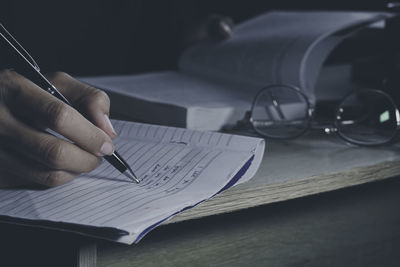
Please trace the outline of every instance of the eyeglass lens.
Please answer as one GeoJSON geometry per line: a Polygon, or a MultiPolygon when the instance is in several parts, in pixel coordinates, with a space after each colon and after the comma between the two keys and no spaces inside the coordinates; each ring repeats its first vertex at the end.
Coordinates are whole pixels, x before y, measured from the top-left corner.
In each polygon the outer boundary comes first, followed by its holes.
{"type": "Polygon", "coordinates": [[[251,121],[254,128],[259,134],[269,137],[285,139],[286,138],[292,138],[302,134],[308,127],[309,121],[309,105],[306,97],[293,87],[285,85],[274,85],[265,88],[257,95],[253,103],[251,121]]]}
{"type": "Polygon", "coordinates": [[[367,145],[382,144],[390,141],[396,133],[397,127],[396,107],[390,97],[381,91],[367,89],[352,94],[346,97],[339,106],[336,116],[335,125],[339,134],[345,139],[351,142],[359,144],[367,145]]]}

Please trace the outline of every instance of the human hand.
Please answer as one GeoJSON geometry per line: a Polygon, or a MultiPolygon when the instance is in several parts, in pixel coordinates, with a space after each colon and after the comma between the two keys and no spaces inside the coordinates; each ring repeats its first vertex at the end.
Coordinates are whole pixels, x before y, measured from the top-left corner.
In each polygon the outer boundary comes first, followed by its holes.
{"type": "Polygon", "coordinates": [[[102,91],[86,85],[74,79],[67,74],[59,72],[48,75],[48,78],[72,104],[74,108],[59,100],[13,70],[1,70],[0,76],[0,187],[7,187],[41,185],[50,187],[60,185],[72,180],[79,174],[91,171],[99,164],[101,156],[113,154],[114,148],[112,140],[116,135],[108,118],[110,102],[108,96],[102,91]],[[73,142],[69,142],[45,132],[45,128],[50,128],[73,142]]]}

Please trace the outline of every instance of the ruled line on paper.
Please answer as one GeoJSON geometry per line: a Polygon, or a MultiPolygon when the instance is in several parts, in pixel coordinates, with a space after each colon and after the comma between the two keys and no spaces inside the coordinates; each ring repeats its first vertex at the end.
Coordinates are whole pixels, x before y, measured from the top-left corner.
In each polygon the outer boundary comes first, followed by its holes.
{"type": "Polygon", "coordinates": [[[123,128],[120,134],[121,137],[125,138],[157,140],[162,142],[163,141],[174,141],[178,142],[180,141],[188,143],[195,145],[224,146],[229,147],[232,140],[231,141],[232,136],[227,134],[214,132],[208,132],[192,130],[185,129],[181,128],[177,128],[165,126],[151,125],[140,124],[137,126],[134,122],[128,127],[123,128]],[[158,134],[160,131],[160,129],[163,129],[163,133],[159,138],[158,134]]]}
{"type": "MultiPolygon", "coordinates": [[[[112,168],[106,168],[102,170],[102,173],[106,173],[108,171],[114,172],[114,169],[112,168]]],[[[131,128],[133,127],[129,127],[129,129],[126,127],[122,127],[122,131],[131,131],[131,128]]],[[[145,154],[149,152],[151,148],[152,148],[156,145],[153,145],[153,146],[149,148],[144,152],[145,154]]],[[[150,127],[147,127],[145,136],[147,136],[149,132],[150,127]]],[[[173,139],[177,132],[176,128],[174,131],[174,132],[171,137],[173,139]]],[[[146,143],[139,148],[139,151],[143,149],[146,145],[146,143]]],[[[20,212],[22,207],[23,209],[24,203],[22,203],[22,206],[18,206],[20,212]]],[[[77,190],[76,192],[75,190],[75,195],[78,193],[84,193],[79,190],[77,190]]],[[[45,201],[52,197],[51,196],[51,195],[44,199],[43,200],[45,201]]],[[[17,210],[6,210],[6,212],[12,211],[17,212],[19,211],[17,210]]],[[[24,216],[28,216],[31,214],[27,213],[29,214],[24,214],[24,216]]],[[[97,183],[97,186],[101,186],[102,184],[97,183]]],[[[143,156],[143,151],[141,152],[142,156],[143,156]]],[[[143,127],[139,127],[140,130],[143,127]]],[[[152,156],[154,156],[155,155],[151,155],[149,158],[152,156]]],[[[35,197],[41,197],[39,196],[41,195],[37,196],[35,197]]],[[[183,135],[182,133],[181,138],[183,135]]],[[[181,132],[184,133],[184,131],[181,132]]],[[[102,168],[98,169],[101,170],[101,169],[102,168]]],[[[89,181],[88,185],[90,183],[89,181]]],[[[24,211],[24,209],[21,210],[24,211]]]]}
{"type": "MultiPolygon", "coordinates": [[[[69,198],[61,200],[67,201],[67,203],[58,203],[59,205],[54,205],[54,203],[50,203],[52,205],[43,207],[42,213],[46,216],[53,216],[54,219],[59,219],[82,220],[93,217],[89,214],[97,214],[105,208],[114,208],[122,203],[126,204],[125,201],[130,198],[133,202],[141,201],[136,198],[142,195],[146,195],[147,198],[153,194],[155,190],[145,191],[141,193],[136,193],[135,197],[131,198],[128,193],[131,191],[129,187],[123,186],[119,186],[120,191],[108,192],[104,192],[100,195],[101,199],[91,199],[92,195],[85,195],[85,198],[79,198],[79,192],[75,192],[76,197],[78,197],[79,201],[82,202],[80,206],[77,206],[76,203],[69,198]],[[74,216],[70,217],[69,216],[80,211],[80,207],[84,208],[83,214],[87,216],[83,218],[74,216]],[[90,211],[85,210],[86,207],[90,207],[90,211]],[[60,205],[64,207],[62,210],[59,209],[60,205]],[[58,218],[57,214],[62,214],[58,218]],[[95,208],[101,208],[100,211],[95,208]],[[104,205],[103,202],[108,203],[104,205]],[[69,210],[72,213],[68,213],[69,210]],[[114,202],[116,199],[117,203],[114,202]]],[[[172,169],[172,172],[176,172],[177,175],[180,172],[177,172],[172,169]]],[[[193,156],[195,157],[200,152],[196,152],[198,153],[193,156]]],[[[153,184],[159,182],[155,180],[153,184]]],[[[187,164],[191,163],[190,159],[187,164]]],[[[181,166],[183,167],[179,169],[182,169],[186,166],[181,166]]],[[[190,172],[191,169],[187,170],[190,172]]],[[[173,177],[172,175],[171,181],[173,177]]]]}
{"type": "MultiPolygon", "coordinates": [[[[108,185],[120,185],[121,183],[117,181],[114,181],[110,184],[108,185]]],[[[114,168],[110,165],[106,164],[108,165],[106,165],[108,169],[114,170],[114,168]]],[[[86,188],[87,191],[90,191],[92,189],[96,189],[96,187],[94,188],[86,188]]],[[[121,188],[126,188],[126,186],[127,185],[123,184],[122,183],[121,188]]],[[[136,186],[132,187],[136,190],[138,190],[138,186],[136,186]]],[[[96,179],[90,179],[95,183],[96,183],[96,179]]],[[[73,204],[72,202],[71,205],[73,204]]],[[[129,160],[129,157],[128,158],[129,160]]]]}
{"type": "MultiPolygon", "coordinates": [[[[150,203],[154,197],[158,196],[163,195],[165,191],[169,189],[176,184],[176,176],[179,180],[179,175],[185,168],[188,165],[193,162],[188,161],[187,165],[182,167],[176,173],[174,177],[173,175],[170,179],[163,183],[161,183],[156,187],[143,191],[140,193],[133,196],[126,195],[122,196],[122,199],[117,199],[117,202],[111,202],[108,206],[109,208],[104,209],[93,216],[82,220],[89,219],[88,223],[93,223],[102,218],[103,216],[103,220],[108,221],[113,219],[116,217],[121,216],[126,214],[126,210],[135,210],[134,208],[139,204],[146,200],[146,203],[150,203]],[[171,185],[167,188],[163,188],[174,182],[175,184],[171,185]]],[[[193,158],[197,156],[199,154],[195,154],[193,158]]],[[[189,168],[188,173],[193,168],[189,168]]],[[[102,223],[98,222],[100,224],[102,223]]]]}
{"type": "MultiPolygon", "coordinates": [[[[146,151],[142,151],[142,153],[140,154],[146,153],[150,150],[148,148],[146,151]]],[[[71,202],[68,204],[72,206],[70,207],[73,207],[74,203],[72,202],[71,202]]],[[[113,170],[115,168],[113,168],[109,165],[108,164],[108,168],[113,170]]],[[[128,188],[124,185],[121,186],[122,189],[126,188],[128,188]]],[[[153,159],[158,159],[153,156],[155,155],[151,155],[153,159]]],[[[89,191],[90,189],[91,188],[87,188],[86,191],[89,191]]],[[[118,182],[114,182],[114,184],[119,184],[118,182]]],[[[135,186],[135,190],[139,187],[135,186]]],[[[173,155],[172,158],[176,156],[177,155],[173,155]]],[[[79,193],[80,192],[76,192],[76,194],[75,195],[79,193]]],[[[49,215],[53,215],[51,214],[46,214],[49,215]]],[[[128,156],[128,160],[129,162],[129,158],[128,156]]],[[[93,181],[95,181],[94,178],[93,181]]],[[[141,186],[140,184],[139,188],[141,186]]],[[[86,203],[89,204],[91,203],[86,203]]],[[[85,200],[84,198],[83,200],[85,200]]]]}
{"type": "MultiPolygon", "coordinates": [[[[134,210],[130,207],[133,207],[125,204],[125,208],[131,208],[130,210],[120,210],[124,207],[119,207],[119,216],[128,216],[135,212],[136,210],[137,209],[149,204],[150,203],[160,199],[165,198],[173,194],[176,194],[182,191],[187,187],[193,183],[193,182],[200,174],[202,170],[197,170],[195,171],[196,175],[195,176],[191,176],[192,179],[188,180],[184,180],[184,178],[188,176],[187,175],[193,171],[193,169],[187,172],[182,178],[182,179],[168,189],[164,191],[164,194],[159,194],[161,193],[154,195],[157,197],[147,197],[149,200],[144,203],[143,202],[145,198],[140,199],[140,201],[137,201],[135,204],[141,203],[141,205],[136,205],[134,210]],[[179,188],[178,185],[183,185],[179,188]],[[182,180],[184,182],[181,184],[182,180]]],[[[113,214],[108,214],[108,215],[104,217],[111,217],[111,218],[102,222],[101,220],[100,224],[104,224],[111,221],[112,219],[118,216],[110,216],[113,214]]],[[[212,159],[207,162],[203,168],[207,167],[213,159],[217,157],[219,153],[215,155],[214,155],[212,159]]],[[[116,211],[110,211],[114,213],[116,211]]]]}
{"type": "MultiPolygon", "coordinates": [[[[107,200],[107,201],[111,201],[115,199],[121,199],[121,196],[125,194],[127,192],[135,193],[136,195],[136,192],[140,191],[143,186],[141,185],[140,187],[134,186],[135,187],[120,186],[113,188],[107,192],[106,192],[98,197],[101,199],[96,199],[95,196],[88,195],[83,199],[82,199],[84,203],[80,204],[83,206],[90,205],[92,211],[93,210],[98,207],[105,208],[106,206],[99,202],[98,201],[105,198],[112,198],[107,200]]],[[[72,214],[73,213],[78,211],[79,205],[78,206],[73,203],[70,204],[65,206],[63,211],[63,215],[68,216],[72,214]],[[70,210],[70,213],[66,212],[70,210]]],[[[56,213],[54,214],[50,214],[53,215],[58,214],[56,213]]],[[[60,213],[60,211],[57,212],[60,213]]]]}
{"type": "MultiPolygon", "coordinates": [[[[144,128],[142,124],[136,125],[121,124],[123,126],[119,128],[122,132],[126,132],[130,133],[135,131],[131,129],[137,129],[137,132],[140,132],[140,128],[144,130],[142,132],[146,131],[147,133],[145,136],[150,132],[155,132],[159,131],[160,128],[164,128],[164,132],[162,138],[167,134],[168,130],[173,130],[173,134],[171,136],[171,141],[177,133],[177,128],[173,129],[169,127],[155,126],[148,126],[144,128]],[[149,129],[153,129],[152,131],[149,129]]],[[[119,173],[112,168],[108,168],[102,169],[101,167],[95,170],[92,176],[96,176],[96,175],[101,173],[105,176],[113,176],[119,173]]],[[[226,139],[228,145],[232,139],[231,135],[229,138],[222,138],[225,137],[223,134],[218,134],[219,136],[216,145],[217,145],[224,139],[226,139]]],[[[147,144],[141,144],[141,147],[137,148],[137,152],[141,152],[147,144]]],[[[190,138],[189,140],[199,132],[191,131],[190,138]]],[[[215,143],[211,142],[213,134],[211,134],[209,138],[207,143],[215,143]]],[[[200,133],[202,134],[198,134],[200,142],[204,134],[205,133],[200,133]]],[[[182,130],[181,138],[183,138],[186,131],[182,130]]],[[[130,146],[126,145],[119,149],[121,150],[130,146]]],[[[129,159],[135,155],[133,154],[129,155],[129,159]]],[[[135,158],[134,160],[136,163],[137,161],[135,158]]],[[[11,195],[13,192],[8,193],[11,195]]],[[[137,144],[139,143],[134,143],[137,144]]]]}
{"type": "MultiPolygon", "coordinates": [[[[80,190],[85,190],[87,191],[91,189],[93,185],[100,186],[105,183],[100,183],[94,179],[89,179],[83,184],[77,184],[73,187],[68,189],[64,186],[59,188],[61,190],[56,190],[52,189],[39,191],[34,193],[36,202],[36,204],[41,204],[41,203],[50,199],[54,196],[58,194],[63,194],[67,190],[77,193],[80,190]]],[[[104,173],[105,172],[110,171],[108,175],[116,170],[110,165],[104,162],[100,167],[94,171],[96,172],[100,171],[104,173]]],[[[21,203],[17,206],[10,210],[6,210],[3,212],[10,212],[14,209],[23,209],[25,207],[29,208],[30,203],[28,198],[25,203],[21,203]]],[[[132,149],[136,145],[140,145],[140,143],[131,144],[132,149]]],[[[25,192],[21,191],[18,193],[22,194],[25,192]]],[[[122,148],[121,152],[123,153],[125,152],[122,148]]],[[[30,214],[22,214],[26,216],[30,214]]],[[[122,147],[125,148],[126,146],[122,147]]]]}
{"type": "Polygon", "coordinates": [[[220,188],[214,189],[213,185],[225,185],[232,173],[237,167],[239,154],[248,158],[250,152],[243,152],[240,144],[242,139],[234,139],[230,135],[213,132],[204,132],[171,127],[150,125],[135,123],[115,122],[114,126],[119,136],[115,139],[115,147],[143,181],[139,184],[131,183],[117,170],[105,161],[93,171],[79,177],[72,182],[59,187],[46,190],[0,190],[0,214],[14,217],[35,220],[45,220],[93,226],[98,226],[116,228],[132,233],[131,226],[149,223],[156,218],[165,214],[165,210],[172,211],[178,211],[186,206],[197,203],[215,194],[220,188]],[[200,182],[206,178],[213,178],[207,183],[200,182]],[[211,195],[202,195],[209,191],[211,195]],[[208,177],[215,172],[215,177],[208,177]],[[197,198],[200,191],[201,199],[197,198]]]}

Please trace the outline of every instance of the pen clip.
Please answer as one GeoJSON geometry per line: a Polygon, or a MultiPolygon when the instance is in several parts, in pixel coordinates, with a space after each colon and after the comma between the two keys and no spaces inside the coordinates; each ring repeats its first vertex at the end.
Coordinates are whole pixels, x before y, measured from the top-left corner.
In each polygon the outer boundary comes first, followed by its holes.
{"type": "Polygon", "coordinates": [[[3,25],[4,24],[0,23],[0,35],[15,51],[23,57],[23,59],[27,61],[34,68],[39,72],[40,72],[40,68],[36,62],[32,57],[23,47],[7,30],[3,25]]]}

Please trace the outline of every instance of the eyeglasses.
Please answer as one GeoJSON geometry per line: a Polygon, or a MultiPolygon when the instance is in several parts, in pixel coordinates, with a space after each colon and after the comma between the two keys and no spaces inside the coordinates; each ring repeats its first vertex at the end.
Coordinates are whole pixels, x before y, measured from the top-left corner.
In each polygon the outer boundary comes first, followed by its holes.
{"type": "Polygon", "coordinates": [[[283,84],[272,84],[261,89],[255,97],[252,106],[251,111],[247,113],[245,120],[240,122],[239,125],[251,125],[254,130],[260,135],[268,138],[283,139],[288,139],[295,138],[300,136],[310,129],[321,129],[326,133],[335,133],[341,138],[347,142],[358,145],[369,146],[383,145],[392,142],[395,138],[400,128],[400,114],[396,105],[390,96],[383,91],[372,89],[366,89],[358,90],[347,95],[340,101],[336,108],[333,122],[328,125],[323,125],[313,121],[314,113],[314,108],[310,103],[307,96],[298,88],[294,86],[283,84]]]}

